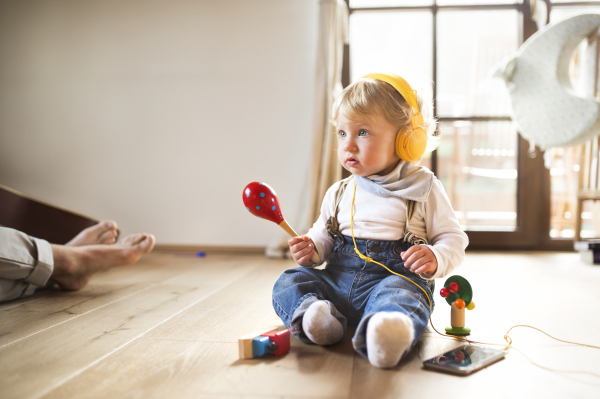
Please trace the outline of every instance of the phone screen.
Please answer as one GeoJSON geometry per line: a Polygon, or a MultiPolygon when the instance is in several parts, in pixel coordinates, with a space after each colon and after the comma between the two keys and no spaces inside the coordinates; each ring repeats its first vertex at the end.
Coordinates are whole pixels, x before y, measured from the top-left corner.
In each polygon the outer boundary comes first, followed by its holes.
{"type": "Polygon", "coordinates": [[[432,358],[423,362],[425,368],[457,374],[465,375],[469,374],[503,358],[506,353],[501,350],[466,344],[438,356],[432,358]]]}

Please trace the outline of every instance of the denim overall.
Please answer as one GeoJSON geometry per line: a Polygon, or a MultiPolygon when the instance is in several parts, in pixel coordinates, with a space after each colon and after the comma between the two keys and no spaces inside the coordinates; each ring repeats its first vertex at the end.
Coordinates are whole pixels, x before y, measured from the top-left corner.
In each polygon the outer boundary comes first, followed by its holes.
{"type": "MultiPolygon", "coordinates": [[[[366,327],[371,316],[378,312],[401,312],[410,317],[414,325],[414,345],[425,330],[431,311],[427,298],[418,287],[401,277],[394,275],[379,265],[362,260],[355,252],[352,237],[344,236],[340,233],[336,218],[341,197],[348,181],[346,179],[338,190],[335,215],[328,220],[327,231],[336,238],[334,251],[328,257],[326,267],[322,269],[299,267],[287,270],[278,278],[273,290],[273,304],[275,311],[294,336],[306,343],[311,343],[302,329],[302,319],[309,306],[317,300],[326,300],[333,316],[339,320],[345,331],[348,323],[358,326],[352,341],[355,351],[367,358],[366,337],[366,327]]],[[[414,203],[407,207],[407,226],[404,237],[397,241],[387,241],[356,239],[357,248],[361,253],[386,266],[396,273],[406,276],[425,290],[433,302],[434,282],[425,280],[405,267],[399,253],[424,240],[408,232],[408,222],[414,211],[414,203]]]]}

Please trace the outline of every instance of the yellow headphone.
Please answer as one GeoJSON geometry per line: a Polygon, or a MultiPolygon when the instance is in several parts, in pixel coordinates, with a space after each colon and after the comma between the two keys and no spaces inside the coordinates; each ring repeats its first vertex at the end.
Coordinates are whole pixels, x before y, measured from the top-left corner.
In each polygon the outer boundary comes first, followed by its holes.
{"type": "Polygon", "coordinates": [[[408,162],[413,162],[421,158],[425,152],[427,145],[427,135],[423,127],[424,123],[423,117],[419,110],[416,92],[411,87],[405,79],[395,74],[391,74],[371,73],[364,76],[360,79],[369,78],[385,82],[394,87],[413,109],[414,112],[410,122],[411,127],[402,129],[397,133],[395,146],[397,155],[402,159],[408,162]]]}

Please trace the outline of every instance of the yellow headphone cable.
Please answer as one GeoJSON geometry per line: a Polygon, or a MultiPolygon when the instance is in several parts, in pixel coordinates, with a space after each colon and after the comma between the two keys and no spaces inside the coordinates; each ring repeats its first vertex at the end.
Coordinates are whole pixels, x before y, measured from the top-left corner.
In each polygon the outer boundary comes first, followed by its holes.
{"type": "MultiPolygon", "coordinates": [[[[600,374],[584,371],[559,370],[546,367],[535,362],[529,358],[520,350],[512,346],[512,338],[508,335],[511,330],[517,327],[527,327],[538,331],[557,341],[592,348],[600,349],[600,346],[591,345],[563,340],[556,338],[545,332],[535,327],[527,325],[515,325],[510,328],[504,336],[506,344],[487,343],[470,340],[464,337],[450,335],[440,333],[434,326],[430,314],[429,321],[434,331],[441,336],[471,343],[486,345],[505,346],[504,350],[507,354],[510,349],[514,349],[521,353],[523,356],[533,364],[539,367],[547,370],[568,373],[579,373],[588,374],[593,376],[600,377],[600,374]]],[[[357,247],[353,231],[353,222],[354,206],[356,191],[356,180],[353,179],[354,186],[351,207],[351,232],[354,245],[354,250],[361,259],[370,263],[374,263],[383,267],[391,273],[405,279],[419,288],[425,295],[428,301],[430,309],[432,308],[432,302],[430,297],[424,289],[416,283],[407,277],[391,270],[384,265],[362,254],[357,247]]]]}

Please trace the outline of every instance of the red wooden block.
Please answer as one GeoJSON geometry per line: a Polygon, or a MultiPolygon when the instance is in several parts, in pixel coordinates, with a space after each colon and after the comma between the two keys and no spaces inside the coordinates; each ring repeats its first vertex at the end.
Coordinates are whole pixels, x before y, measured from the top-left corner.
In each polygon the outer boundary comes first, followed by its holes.
{"type": "Polygon", "coordinates": [[[286,353],[290,351],[290,331],[286,329],[281,331],[275,330],[269,332],[261,335],[266,336],[270,338],[273,342],[277,344],[277,349],[270,353],[276,356],[279,356],[286,353]]]}

